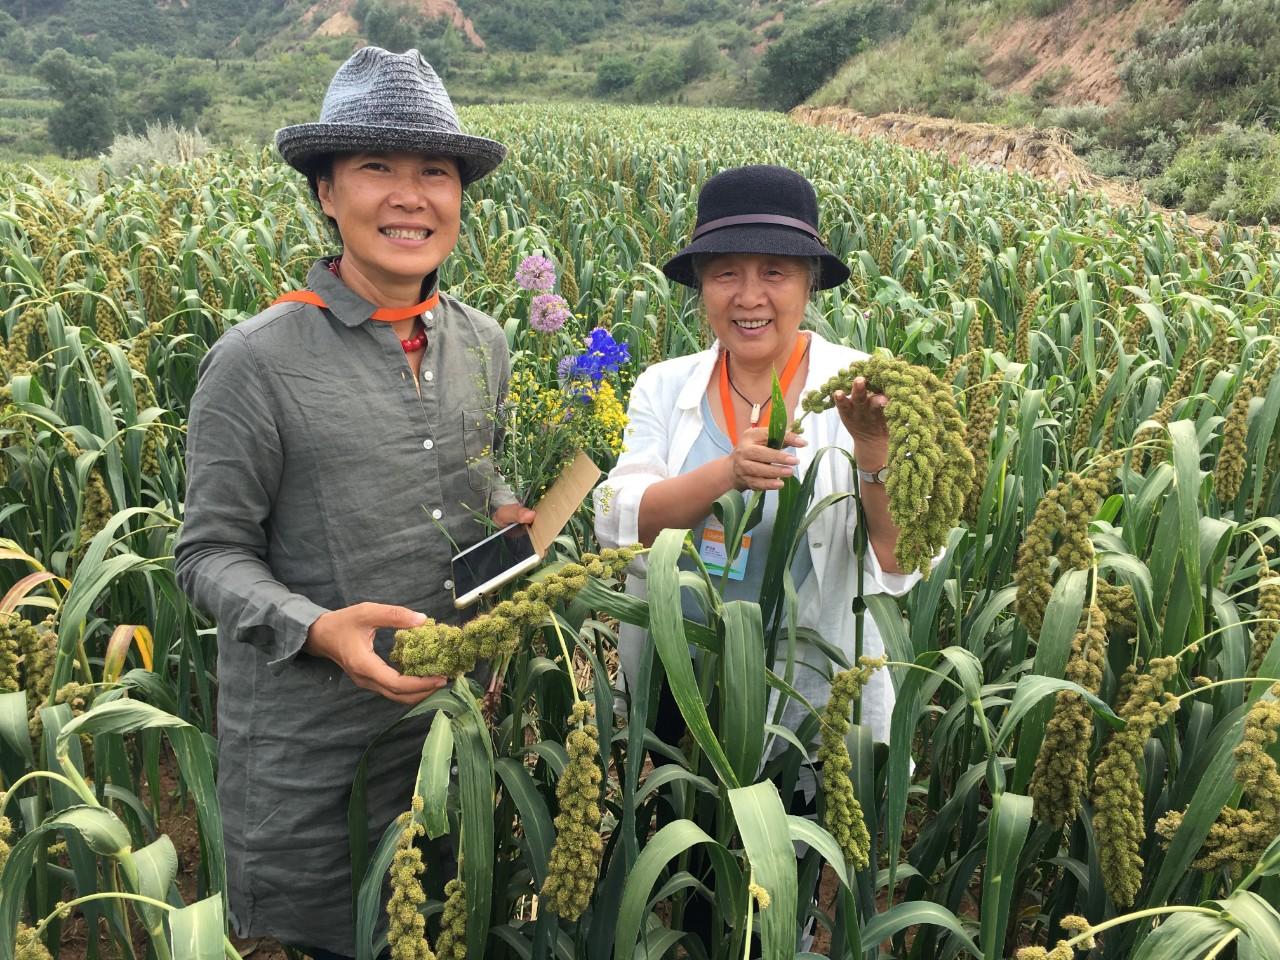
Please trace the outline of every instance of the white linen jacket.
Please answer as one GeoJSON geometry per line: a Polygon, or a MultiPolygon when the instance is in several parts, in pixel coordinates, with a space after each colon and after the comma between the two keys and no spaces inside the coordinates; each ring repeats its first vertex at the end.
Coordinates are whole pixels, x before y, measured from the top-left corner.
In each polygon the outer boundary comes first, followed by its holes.
{"type": "MultiPolygon", "coordinates": [[[[652,365],[639,376],[630,395],[623,451],[614,469],[595,491],[595,531],[602,546],[624,546],[638,542],[639,507],[646,488],[680,473],[695,440],[704,428],[701,401],[714,370],[720,347],[716,343],[709,350],[652,365]]],[[[857,512],[851,497],[828,507],[806,530],[813,570],[798,587],[797,626],[810,628],[854,659],[855,625],[852,603],[857,590],[854,539],[857,512]]],[[[853,441],[834,409],[804,419],[804,436],[808,444],[793,451],[800,460],[796,476],[803,478],[820,450],[834,445],[851,450],[853,441]]],[[[818,388],[839,371],[867,355],[813,334],[804,391],[818,388]]],[[[878,741],[887,742],[894,690],[885,669],[876,672],[862,695],[862,719],[878,741]]],[[[829,700],[828,664],[811,662],[822,655],[806,645],[796,652],[812,665],[797,662],[793,685],[818,709],[829,700]]],[[[853,491],[853,471],[847,458],[833,451],[818,459],[813,503],[832,493],[853,491]]],[[[884,572],[869,545],[864,560],[863,594],[903,595],[920,580],[920,573],[904,575],[884,572]]],[[[641,628],[623,624],[619,649],[625,675],[636,672],[640,645],[649,640],[641,628]]],[[[882,656],[884,643],[870,613],[864,615],[863,654],[882,656]]],[[[630,568],[626,592],[641,599],[648,595],[643,557],[630,568]]],[[[793,727],[803,715],[799,707],[787,711],[786,722],[793,727]]]]}

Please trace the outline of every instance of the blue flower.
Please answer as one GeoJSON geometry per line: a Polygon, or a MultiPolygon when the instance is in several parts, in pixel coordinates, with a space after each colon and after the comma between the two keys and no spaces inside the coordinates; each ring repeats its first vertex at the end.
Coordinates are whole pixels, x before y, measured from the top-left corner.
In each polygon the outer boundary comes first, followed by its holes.
{"type": "Polygon", "coordinates": [[[623,364],[629,361],[629,345],[615,341],[609,332],[603,328],[597,327],[590,332],[585,341],[586,350],[575,359],[572,371],[574,377],[588,377],[597,384],[606,374],[617,373],[623,364]]]}

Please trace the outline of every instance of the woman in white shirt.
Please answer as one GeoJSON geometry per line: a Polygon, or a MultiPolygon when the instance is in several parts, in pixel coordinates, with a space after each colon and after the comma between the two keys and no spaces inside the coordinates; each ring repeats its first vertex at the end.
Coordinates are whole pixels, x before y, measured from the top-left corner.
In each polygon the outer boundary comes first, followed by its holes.
{"type": "MultiPolygon", "coordinates": [[[[766,491],[764,516],[729,575],[725,599],[758,600],[778,490],[786,478],[817,469],[813,500],[854,489],[853,466],[833,450],[818,458],[815,453],[833,445],[850,451],[861,477],[860,490],[868,543],[861,576],[863,593],[904,594],[920,577],[900,571],[893,560],[898,531],[889,514],[884,482],[888,469],[887,397],[871,393],[859,377],[829,411],[806,418],[804,438],[789,434],[781,451],[766,445],[772,378],[782,381],[789,423],[794,419],[800,397],[865,355],[800,329],[810,294],[845,282],[850,271],[819,239],[816,193],[807,179],[786,167],[750,166],[725,171],[707,181],[699,195],[697,221],[690,243],[662,267],[668,278],[700,290],[706,320],[717,341],[708,351],[655,364],[640,375],[630,395],[624,453],[596,494],[596,533],[602,545],[650,544],[664,528],[691,528],[704,561],[723,551],[723,532],[711,514],[714,502],[729,490],[766,491]]],[[[854,601],[860,580],[853,540],[858,510],[848,497],[827,508],[809,528],[791,567],[797,588],[796,626],[810,628],[855,659],[854,601]]],[[[816,709],[828,700],[831,663],[815,646],[800,643],[792,683],[816,709]]],[[[861,718],[878,740],[887,741],[893,689],[883,669],[864,690],[861,718]]],[[[634,677],[645,631],[625,625],[619,641],[624,674],[634,677]]],[[[656,722],[662,740],[684,726],[666,690],[656,722]]],[[[861,652],[872,657],[884,653],[873,619],[865,617],[861,652]]],[[[643,561],[638,562],[626,585],[629,593],[642,597],[646,594],[643,561]]],[[[793,729],[804,715],[797,704],[790,704],[783,720],[793,729]]]]}

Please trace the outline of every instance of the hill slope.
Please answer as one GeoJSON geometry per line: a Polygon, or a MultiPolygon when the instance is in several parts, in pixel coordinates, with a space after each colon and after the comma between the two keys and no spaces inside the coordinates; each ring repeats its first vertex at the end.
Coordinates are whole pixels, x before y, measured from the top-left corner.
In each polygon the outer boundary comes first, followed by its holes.
{"type": "Polygon", "coordinates": [[[902,35],[865,48],[809,98],[810,105],[842,107],[869,115],[900,112],[1011,126],[1060,127],[1067,131],[1074,149],[1100,176],[1126,178],[1157,203],[1251,222],[1280,218],[1280,25],[1272,0],[1136,0],[1124,5],[1111,0],[1007,0],[923,7],[902,35]]]}

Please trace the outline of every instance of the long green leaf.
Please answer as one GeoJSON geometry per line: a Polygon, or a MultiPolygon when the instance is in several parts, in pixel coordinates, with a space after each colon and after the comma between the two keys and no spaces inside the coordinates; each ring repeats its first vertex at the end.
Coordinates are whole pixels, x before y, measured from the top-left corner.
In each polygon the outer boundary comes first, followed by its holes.
{"type": "Polygon", "coordinates": [[[771,902],[769,908],[759,911],[763,960],[789,960],[794,956],[796,945],[797,864],[790,831],[790,824],[776,785],[768,781],[728,791],[728,797],[756,884],[768,890],[771,902]]]}
{"type": "Polygon", "coordinates": [[[122,699],[95,706],[62,728],[60,739],[82,734],[97,735],[105,733],[121,734],[146,730],[160,730],[172,746],[185,787],[191,792],[200,829],[202,863],[213,889],[225,895],[225,857],[222,841],[222,821],[217,797],[211,744],[198,729],[179,718],[141,701],[122,699]]]}
{"type": "Polygon", "coordinates": [[[28,768],[35,764],[28,724],[26,691],[0,693],[0,739],[23,760],[28,768]]]}
{"type": "Polygon", "coordinates": [[[937,904],[925,902],[905,902],[877,914],[864,925],[861,932],[863,943],[877,944],[889,939],[903,930],[924,925],[938,926],[948,931],[960,947],[976,958],[983,958],[982,954],[965,931],[961,922],[954,914],[937,904]]]}
{"type": "Polygon", "coordinates": [[[996,960],[1003,955],[1013,898],[1018,891],[1018,879],[1021,854],[1031,823],[1033,805],[1030,797],[1005,792],[994,796],[988,824],[987,858],[983,876],[980,935],[985,960],[996,960]]]}
{"type": "Polygon", "coordinates": [[[685,634],[681,600],[678,561],[688,531],[668,529],[658,535],[648,557],[648,575],[650,632],[666,673],[671,690],[688,728],[723,782],[730,787],[738,787],[739,781],[712,728],[697,684],[685,634]]]}
{"type": "Polygon", "coordinates": [[[613,950],[614,960],[632,960],[648,908],[649,896],[659,876],[668,863],[693,845],[704,844],[710,852],[716,875],[717,896],[723,901],[726,896],[745,906],[745,890],[741,873],[725,849],[697,825],[687,820],[679,820],[665,826],[650,838],[641,851],[624,885],[613,950]]]}
{"type": "Polygon", "coordinates": [[[510,757],[497,759],[495,769],[509,795],[513,798],[520,816],[520,822],[527,848],[527,860],[536,885],[540,888],[546,879],[547,865],[555,837],[551,816],[530,775],[525,767],[510,757]]]}
{"type": "Polygon", "coordinates": [[[1125,724],[1104,701],[1073,682],[1064,679],[1034,675],[1023,675],[1018,680],[1012,700],[1006,711],[993,745],[997,750],[1009,741],[1024,715],[1045,698],[1064,690],[1069,691],[1083,697],[1099,719],[1113,729],[1121,729],[1125,724]]]}
{"type": "Polygon", "coordinates": [[[222,901],[219,896],[215,895],[206,899],[169,913],[169,922],[173,960],[221,960],[224,956],[224,933],[226,928],[222,901]]]}
{"type": "Polygon", "coordinates": [[[723,607],[724,643],[721,664],[721,734],[728,760],[741,782],[748,782],[754,779],[762,758],[765,736],[766,691],[764,652],[764,634],[760,608],[757,604],[741,601],[731,601],[723,607]]]}
{"type": "Polygon", "coordinates": [[[459,772],[459,801],[462,814],[462,879],[465,887],[467,902],[467,939],[469,956],[482,956],[489,929],[494,879],[494,857],[495,853],[494,812],[495,792],[494,769],[487,728],[478,706],[465,688],[465,679],[461,679],[454,685],[469,707],[454,722],[455,741],[459,772]]]}
{"type": "Polygon", "coordinates": [[[1195,960],[1203,955],[1226,934],[1232,931],[1233,925],[1223,919],[1205,914],[1176,913],[1170,916],[1150,933],[1132,956],[1132,960],[1195,960]]]}
{"type": "Polygon", "coordinates": [[[416,793],[423,798],[422,822],[429,838],[436,838],[448,832],[447,801],[451,778],[450,771],[454,749],[454,740],[451,720],[445,711],[441,710],[436,713],[422,749],[416,793]]]}

